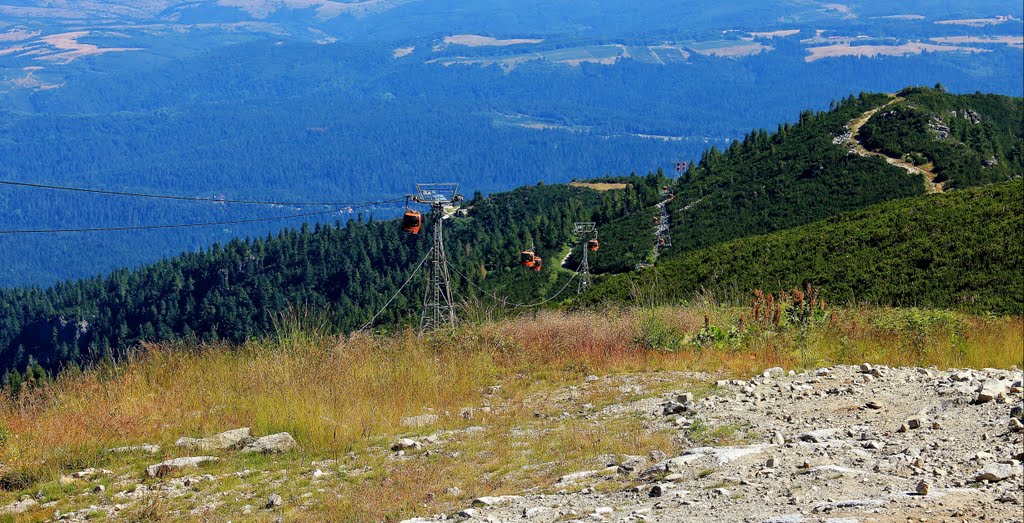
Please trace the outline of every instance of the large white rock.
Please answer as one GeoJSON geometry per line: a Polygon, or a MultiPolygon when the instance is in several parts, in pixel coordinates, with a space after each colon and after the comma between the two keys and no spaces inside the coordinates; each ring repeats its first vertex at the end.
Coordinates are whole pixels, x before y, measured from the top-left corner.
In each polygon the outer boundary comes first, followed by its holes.
{"type": "Polygon", "coordinates": [[[251,441],[242,448],[241,452],[246,453],[282,453],[293,449],[297,444],[293,437],[286,432],[279,433],[261,437],[251,441]]]}

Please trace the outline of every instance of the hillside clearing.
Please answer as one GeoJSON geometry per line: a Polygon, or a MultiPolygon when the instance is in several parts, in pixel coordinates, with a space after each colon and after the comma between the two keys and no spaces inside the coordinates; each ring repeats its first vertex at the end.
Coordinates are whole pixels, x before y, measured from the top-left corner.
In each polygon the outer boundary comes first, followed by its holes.
{"type": "Polygon", "coordinates": [[[573,181],[568,184],[569,186],[576,187],[586,188],[598,191],[625,190],[630,184],[622,183],[611,183],[589,182],[581,182],[573,181]]]}

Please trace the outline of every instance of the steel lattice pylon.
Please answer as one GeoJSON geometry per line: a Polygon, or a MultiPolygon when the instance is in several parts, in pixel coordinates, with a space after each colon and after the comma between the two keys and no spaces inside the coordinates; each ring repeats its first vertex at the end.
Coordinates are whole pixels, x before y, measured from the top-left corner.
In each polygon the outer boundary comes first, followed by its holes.
{"type": "Polygon", "coordinates": [[[456,317],[446,254],[444,246],[443,225],[447,209],[464,198],[457,193],[458,184],[444,183],[442,184],[417,184],[417,194],[409,195],[409,199],[418,203],[430,205],[432,220],[432,247],[426,284],[424,294],[420,325],[420,330],[435,330],[439,328],[455,327],[456,317]]]}
{"type": "MultiPolygon", "coordinates": [[[[578,295],[584,292],[591,286],[591,276],[589,270],[589,260],[588,262],[589,249],[585,242],[582,249],[582,258],[581,263],[577,270],[580,279],[577,290],[578,295]]],[[[595,240],[597,236],[597,230],[595,222],[574,222],[573,234],[582,239],[587,235],[592,235],[595,240]]]]}

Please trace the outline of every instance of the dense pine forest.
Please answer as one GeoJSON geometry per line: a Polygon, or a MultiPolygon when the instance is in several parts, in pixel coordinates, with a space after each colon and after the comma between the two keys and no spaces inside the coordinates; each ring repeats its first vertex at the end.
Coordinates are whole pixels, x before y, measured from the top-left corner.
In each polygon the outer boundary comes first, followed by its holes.
{"type": "Polygon", "coordinates": [[[950,180],[950,188],[1008,180],[1024,171],[1022,160],[1024,108],[1022,99],[992,95],[952,95],[939,88],[912,88],[899,93],[900,103],[882,108],[894,99],[882,94],[864,94],[842,100],[826,112],[802,111],[798,124],[781,124],[774,134],[760,129],[731,144],[725,151],[712,147],[676,185],[677,199],[670,205],[674,226],[685,233],[674,236],[674,248],[686,252],[733,239],[803,225],[843,211],[849,211],[886,200],[925,194],[921,176],[889,164],[880,157],[865,157],[852,153],[844,142],[849,122],[873,110],[879,109],[860,130],[861,139],[869,149],[884,149],[895,157],[912,156],[935,165],[939,181],[950,180]],[[915,116],[911,119],[892,117],[908,106],[915,116]],[[950,127],[954,130],[942,137],[928,125],[940,129],[950,127]],[[975,123],[965,116],[952,116],[951,112],[975,115],[975,123]]]}

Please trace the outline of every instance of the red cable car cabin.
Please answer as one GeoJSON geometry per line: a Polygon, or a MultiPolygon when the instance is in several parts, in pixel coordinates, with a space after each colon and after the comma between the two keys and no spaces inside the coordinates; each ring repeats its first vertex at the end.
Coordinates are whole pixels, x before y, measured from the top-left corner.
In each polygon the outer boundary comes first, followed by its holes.
{"type": "Polygon", "coordinates": [[[597,252],[599,249],[599,241],[596,239],[591,239],[590,241],[589,239],[587,246],[589,250],[593,252],[597,252]]]}
{"type": "Polygon", "coordinates": [[[535,263],[539,263],[540,258],[535,256],[534,252],[529,250],[521,252],[520,262],[522,266],[530,268],[530,267],[534,267],[535,263]]]}
{"type": "Polygon", "coordinates": [[[536,256],[534,265],[532,267],[535,272],[540,272],[542,269],[542,258],[538,256],[536,256]]]}
{"type": "Polygon", "coordinates": [[[421,213],[417,211],[407,210],[403,217],[401,228],[402,231],[413,234],[418,234],[422,226],[422,222],[423,222],[421,213]]]}

